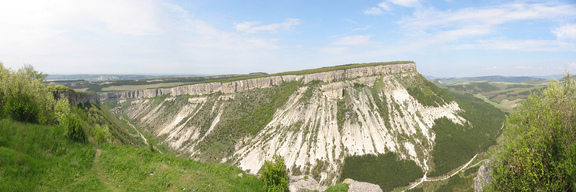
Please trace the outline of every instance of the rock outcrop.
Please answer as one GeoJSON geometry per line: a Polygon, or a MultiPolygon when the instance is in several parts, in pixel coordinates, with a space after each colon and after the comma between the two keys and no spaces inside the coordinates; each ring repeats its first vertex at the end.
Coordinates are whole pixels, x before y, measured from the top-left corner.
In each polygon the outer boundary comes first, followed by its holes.
{"type": "MultiPolygon", "coordinates": [[[[297,81],[302,80],[304,84],[314,81],[320,81],[329,83],[346,79],[350,79],[368,77],[373,77],[388,74],[392,74],[404,72],[416,71],[416,63],[407,63],[405,64],[396,64],[354,68],[348,69],[316,73],[300,75],[288,75],[274,76],[234,81],[230,82],[216,82],[187,85],[170,88],[149,89],[133,91],[105,93],[99,94],[99,99],[104,100],[108,99],[129,98],[151,98],[163,95],[204,95],[219,92],[227,94],[241,92],[258,88],[266,88],[286,82],[297,81]]],[[[334,96],[342,95],[335,92],[334,96]]]]}
{"type": "Polygon", "coordinates": [[[67,98],[69,101],[69,103],[74,105],[78,105],[82,103],[91,103],[95,104],[98,103],[99,99],[99,95],[98,95],[94,93],[79,93],[72,90],[67,90],[69,91],[55,91],[53,92],[54,96],[56,99],[61,98],[67,98]]]}
{"type": "Polygon", "coordinates": [[[487,186],[492,182],[492,178],[490,174],[490,173],[492,170],[492,168],[490,166],[486,165],[482,165],[478,170],[477,175],[474,179],[474,191],[477,192],[482,192],[486,186],[487,186]]]}
{"type": "Polygon", "coordinates": [[[378,185],[365,182],[361,182],[350,179],[345,179],[344,182],[345,183],[349,185],[349,192],[381,192],[383,191],[378,185]]]}
{"type": "Polygon", "coordinates": [[[312,178],[312,176],[291,176],[290,179],[289,187],[289,191],[293,192],[304,191],[325,191],[327,187],[325,186],[321,186],[317,181],[312,178]]]}

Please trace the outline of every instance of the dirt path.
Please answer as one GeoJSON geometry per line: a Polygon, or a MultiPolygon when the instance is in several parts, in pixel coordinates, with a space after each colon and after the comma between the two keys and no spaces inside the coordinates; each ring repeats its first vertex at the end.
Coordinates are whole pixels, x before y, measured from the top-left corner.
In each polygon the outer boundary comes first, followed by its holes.
{"type": "MultiPolygon", "coordinates": [[[[132,123],[120,116],[119,119],[124,121],[133,128],[144,141],[145,144],[148,145],[149,145],[147,140],[143,134],[135,127],[132,123]]],[[[163,154],[162,151],[161,151],[155,146],[153,146],[155,150],[159,152],[161,154],[163,154]]]]}
{"type": "MultiPolygon", "coordinates": [[[[407,190],[410,190],[416,187],[422,183],[422,182],[429,181],[440,181],[448,179],[459,173],[467,168],[472,161],[476,158],[478,154],[476,154],[476,155],[459,169],[453,173],[447,176],[443,176],[429,179],[426,177],[427,173],[425,173],[423,177],[420,180],[420,181],[416,183],[411,185],[407,190]]],[[[484,160],[479,162],[474,165],[475,166],[484,161],[486,160],[484,160]]]]}
{"type": "Polygon", "coordinates": [[[119,119],[123,120],[124,121],[134,129],[140,136],[144,141],[147,146],[148,144],[147,140],[144,136],[134,125],[127,120],[120,116],[119,119]]]}
{"type": "Polygon", "coordinates": [[[101,149],[96,149],[96,153],[94,159],[93,170],[94,168],[98,177],[108,190],[119,191],[115,186],[111,185],[107,178],[105,173],[102,170],[100,166],[100,158],[102,151],[101,149]]]}

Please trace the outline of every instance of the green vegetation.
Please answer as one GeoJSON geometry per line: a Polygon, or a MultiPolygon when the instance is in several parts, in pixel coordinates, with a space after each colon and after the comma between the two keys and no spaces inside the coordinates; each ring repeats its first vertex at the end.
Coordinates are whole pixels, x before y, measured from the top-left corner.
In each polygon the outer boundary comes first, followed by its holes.
{"type": "Polygon", "coordinates": [[[415,162],[408,160],[399,160],[394,153],[388,153],[376,156],[372,155],[354,156],[346,157],[344,165],[342,169],[341,180],[347,178],[377,184],[385,191],[390,191],[396,187],[405,186],[411,182],[423,176],[422,170],[417,166],[415,162]]]}
{"type": "Polygon", "coordinates": [[[128,132],[121,122],[104,107],[100,105],[87,103],[76,106],[70,105],[66,99],[55,100],[51,90],[67,90],[54,84],[46,85],[43,80],[42,75],[29,66],[17,71],[5,70],[0,64],[0,97],[2,113],[0,122],[0,191],[166,191],[262,191],[265,184],[253,175],[247,175],[240,169],[231,165],[206,164],[191,160],[152,152],[128,132]]]}
{"type": "Polygon", "coordinates": [[[542,89],[546,85],[541,83],[534,84],[520,83],[494,82],[464,82],[459,84],[442,85],[442,89],[443,88],[452,92],[463,94],[473,94],[500,109],[507,112],[512,111],[515,107],[521,101],[526,99],[530,93],[542,89]]]}
{"type": "Polygon", "coordinates": [[[168,155],[153,153],[144,148],[122,145],[103,144],[98,147],[89,143],[80,143],[71,141],[63,137],[64,127],[21,123],[6,119],[0,119],[0,154],[0,174],[3,178],[0,182],[0,191],[166,191],[261,191],[263,184],[255,176],[246,174],[239,176],[243,171],[231,165],[212,165],[168,155]]]}
{"type": "MultiPolygon", "coordinates": [[[[204,152],[199,158],[208,162],[219,162],[224,157],[234,153],[234,145],[237,140],[248,135],[255,135],[267,125],[271,121],[276,110],[287,102],[289,98],[297,89],[299,82],[287,82],[278,86],[262,89],[257,89],[252,91],[237,93],[234,100],[222,101],[226,103],[226,107],[222,108],[222,115],[219,122],[211,133],[202,142],[198,144],[198,149],[204,152]]],[[[207,121],[206,124],[199,126],[205,129],[209,129],[211,121],[207,121]]],[[[207,112],[204,114],[208,115],[211,113],[207,112]]]]}
{"type": "Polygon", "coordinates": [[[576,191],[576,83],[576,79],[568,73],[561,82],[557,81],[551,82],[547,89],[529,96],[506,121],[505,139],[502,145],[496,150],[493,163],[494,171],[492,175],[494,179],[493,189],[500,191],[576,191]]]}
{"type": "Polygon", "coordinates": [[[343,183],[339,183],[337,184],[329,187],[323,192],[347,192],[349,190],[349,186],[347,184],[343,183]]]}
{"type": "Polygon", "coordinates": [[[437,107],[446,103],[448,103],[455,100],[452,96],[429,81],[426,80],[422,75],[418,74],[414,74],[414,77],[408,81],[405,81],[400,78],[400,82],[407,88],[408,93],[412,96],[422,104],[426,106],[432,106],[437,107]]]}
{"type": "Polygon", "coordinates": [[[264,182],[264,187],[266,191],[271,192],[279,192],[288,191],[288,175],[286,167],[284,163],[284,160],[282,156],[276,155],[273,157],[274,161],[265,161],[261,169],[262,173],[259,178],[264,182]]]}
{"type": "Polygon", "coordinates": [[[460,175],[456,175],[452,177],[451,177],[446,184],[440,186],[436,191],[444,191],[448,192],[461,191],[473,191],[473,188],[470,186],[473,186],[473,177],[461,177],[460,175]]]}
{"type": "Polygon", "coordinates": [[[427,175],[431,177],[438,176],[445,174],[470,160],[475,154],[486,150],[491,146],[496,144],[496,138],[501,134],[500,129],[505,119],[504,113],[496,108],[469,94],[463,95],[456,93],[451,93],[462,110],[459,115],[469,121],[463,125],[456,124],[446,118],[436,119],[435,124],[432,128],[436,134],[436,144],[432,153],[435,169],[427,175]]]}
{"type": "Polygon", "coordinates": [[[2,63],[0,63],[0,118],[5,117],[24,122],[46,124],[51,124],[55,123],[54,113],[52,112],[55,102],[55,100],[49,88],[56,88],[53,84],[49,87],[44,84],[45,75],[34,70],[33,66],[27,65],[20,69],[16,70],[11,70],[3,67],[2,63]]]}

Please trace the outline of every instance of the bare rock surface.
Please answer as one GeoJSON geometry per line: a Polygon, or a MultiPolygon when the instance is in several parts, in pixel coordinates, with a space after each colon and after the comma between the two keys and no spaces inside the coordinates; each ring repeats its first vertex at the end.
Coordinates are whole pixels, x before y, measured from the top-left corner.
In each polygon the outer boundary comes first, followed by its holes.
{"type": "Polygon", "coordinates": [[[490,174],[490,173],[492,170],[492,168],[490,166],[486,165],[482,165],[478,170],[477,175],[474,179],[474,191],[477,192],[481,192],[486,186],[492,182],[492,178],[490,174]]]}
{"type": "Polygon", "coordinates": [[[291,176],[290,178],[289,189],[291,192],[304,191],[313,191],[315,190],[322,191],[326,190],[327,186],[322,186],[315,180],[310,176],[291,176]]]}
{"type": "Polygon", "coordinates": [[[345,178],[344,183],[348,184],[349,188],[348,192],[381,192],[383,191],[378,185],[365,182],[361,182],[350,179],[346,179],[345,178]]]}

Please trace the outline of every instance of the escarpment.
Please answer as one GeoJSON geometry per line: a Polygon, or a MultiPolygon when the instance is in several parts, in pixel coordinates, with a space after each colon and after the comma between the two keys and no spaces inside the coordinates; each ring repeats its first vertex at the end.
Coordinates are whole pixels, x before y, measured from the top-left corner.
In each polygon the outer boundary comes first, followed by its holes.
{"type": "MultiPolygon", "coordinates": [[[[349,157],[386,154],[393,153],[397,159],[389,162],[390,166],[413,166],[422,172],[415,173],[416,177],[422,177],[436,170],[451,170],[465,163],[467,156],[451,163],[438,163],[435,150],[448,151],[447,144],[479,146],[488,146],[487,141],[495,140],[496,134],[488,133],[479,125],[472,125],[466,110],[458,101],[430,83],[419,74],[414,63],[367,66],[304,74],[286,74],[227,82],[215,82],[167,88],[103,94],[100,98],[114,102],[120,112],[128,117],[130,121],[157,138],[159,143],[167,146],[181,155],[206,162],[229,163],[237,166],[252,174],[257,174],[263,163],[276,155],[284,156],[287,167],[292,175],[309,175],[323,185],[340,183],[343,167],[349,164],[345,160],[349,157]],[[459,133],[451,132],[449,136],[437,134],[437,130],[443,130],[441,126],[458,127],[459,133]],[[459,139],[459,135],[477,133],[475,141],[459,139]]],[[[399,183],[406,186],[418,178],[410,177],[399,183]]],[[[485,148],[467,148],[473,155],[485,148]]],[[[494,126],[488,130],[498,130],[499,126],[494,126]]],[[[353,176],[345,176],[356,180],[363,181],[353,176]]],[[[403,174],[399,173],[373,173],[378,174],[403,174]]],[[[447,154],[458,156],[459,152],[447,154]]]]}
{"type": "Polygon", "coordinates": [[[280,84],[284,82],[289,82],[302,80],[304,84],[313,81],[320,81],[329,83],[346,79],[369,77],[403,72],[416,71],[416,63],[406,63],[404,64],[396,64],[354,68],[324,72],[300,75],[282,75],[240,80],[229,82],[218,82],[204,83],[167,88],[151,89],[132,91],[105,93],[100,94],[99,97],[102,100],[124,98],[150,98],[165,95],[170,95],[174,96],[181,95],[204,95],[219,92],[227,94],[241,92],[258,88],[266,88],[280,84]]]}

